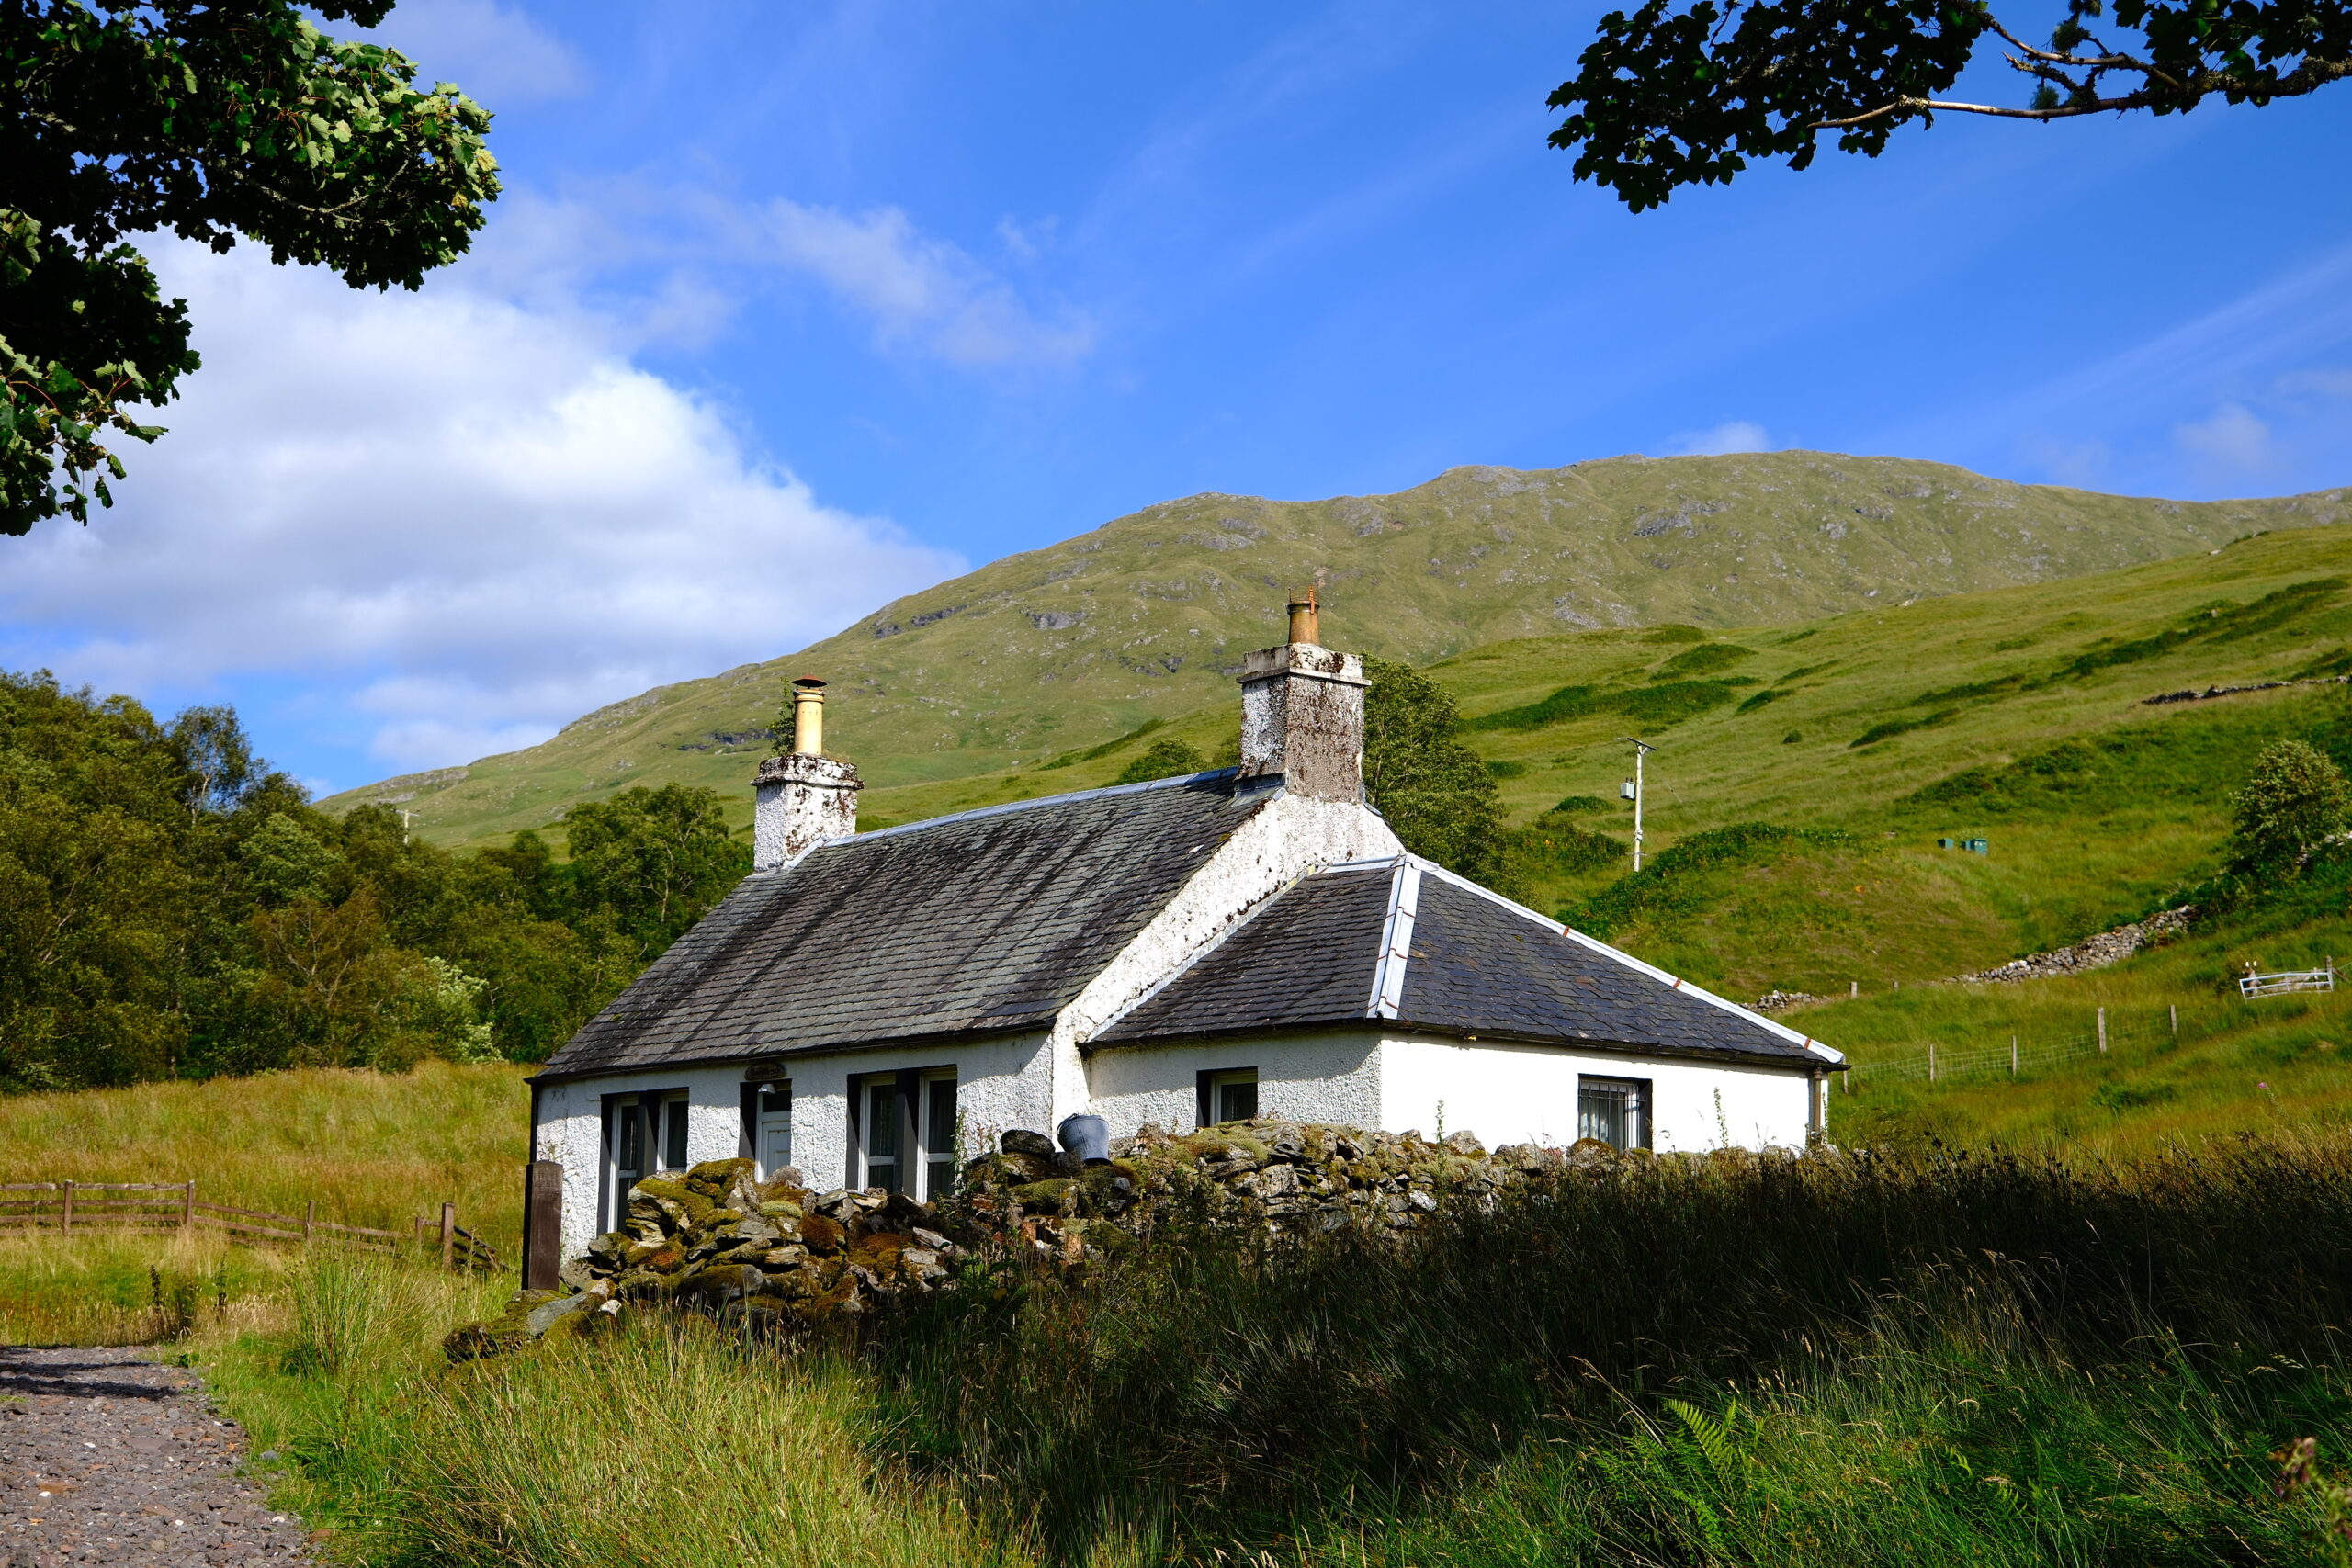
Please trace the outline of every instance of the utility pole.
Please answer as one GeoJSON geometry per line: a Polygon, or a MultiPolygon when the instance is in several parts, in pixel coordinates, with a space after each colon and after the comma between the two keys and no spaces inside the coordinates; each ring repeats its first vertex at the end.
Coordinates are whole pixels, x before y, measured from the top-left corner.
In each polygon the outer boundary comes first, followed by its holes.
{"type": "Polygon", "coordinates": [[[1634,822],[1633,870],[1637,873],[1641,868],[1643,845],[1644,758],[1657,747],[1633,737],[1620,737],[1620,741],[1635,746],[1635,777],[1630,786],[1634,811],[1634,822]]]}

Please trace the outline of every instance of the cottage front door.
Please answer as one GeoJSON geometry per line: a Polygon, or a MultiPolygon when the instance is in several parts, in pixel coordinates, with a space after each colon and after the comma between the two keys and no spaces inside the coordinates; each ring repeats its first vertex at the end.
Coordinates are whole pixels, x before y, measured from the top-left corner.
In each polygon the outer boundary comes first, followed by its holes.
{"type": "Polygon", "coordinates": [[[757,1097],[755,1154],[762,1179],[772,1179],[776,1172],[793,1163],[792,1142],[791,1085],[788,1081],[762,1085],[757,1097]]]}

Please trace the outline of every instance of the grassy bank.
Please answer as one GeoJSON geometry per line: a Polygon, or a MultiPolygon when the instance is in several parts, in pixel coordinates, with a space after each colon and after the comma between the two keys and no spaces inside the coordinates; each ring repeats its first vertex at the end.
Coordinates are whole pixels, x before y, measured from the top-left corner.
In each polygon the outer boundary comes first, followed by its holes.
{"type": "Polygon", "coordinates": [[[438,1335],[492,1304],[503,1286],[322,1258],[275,1281],[241,1321],[199,1320],[187,1342],[257,1442],[282,1456],[278,1500],[335,1528],[338,1560],[373,1564],[1118,1563],[2316,1563],[2332,1562],[2319,1495],[2271,1495],[2274,1449],[2312,1436],[2328,1468],[2352,1454],[2341,1328],[2352,1309],[2352,1140],[2338,1134],[2108,1164],[2002,1159],[1717,1159],[1632,1170],[1447,1225],[1404,1253],[1340,1238],[1277,1257],[1198,1241],[1132,1253],[1075,1290],[1001,1276],[832,1345],[750,1344],[707,1323],[647,1320],[616,1337],[454,1368],[439,1359],[438,1335]]]}
{"type": "Polygon", "coordinates": [[[526,1066],[425,1063],[403,1073],[308,1068],[196,1082],[164,1082],[117,1089],[0,1098],[0,1181],[178,1182],[194,1178],[208,1201],[281,1213],[300,1213],[315,1199],[320,1219],[399,1230],[445,1201],[457,1201],[462,1222],[510,1254],[520,1235],[519,1169],[527,1145],[526,1066]]]}

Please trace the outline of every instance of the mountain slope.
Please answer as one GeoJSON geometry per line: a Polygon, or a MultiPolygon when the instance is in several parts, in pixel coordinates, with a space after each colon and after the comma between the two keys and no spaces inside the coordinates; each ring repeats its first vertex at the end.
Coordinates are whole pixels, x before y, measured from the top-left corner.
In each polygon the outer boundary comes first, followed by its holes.
{"type": "MultiPolygon", "coordinates": [[[[2352,761],[2352,525],[2277,533],[2114,573],[1942,598],[1714,637],[1686,627],[1595,630],[1494,642],[1425,667],[1469,716],[1468,739],[1496,773],[1511,823],[1555,836],[1561,856],[1531,855],[1516,874],[1528,899],[1679,974],[1745,998],[1777,987],[1823,994],[1938,979],[2068,943],[2140,915],[2218,867],[2233,795],[2263,747],[2285,735],[2336,735],[2352,761]],[[1611,888],[1628,863],[1569,852],[1595,829],[1629,851],[1631,813],[1616,788],[1630,773],[1629,732],[1648,739],[1645,881],[1611,888]],[[2204,700],[2149,703],[2151,696],[2290,682],[2204,700]],[[1702,864],[1656,859],[1712,832],[1702,864]],[[1939,848],[1938,840],[1988,839],[1989,855],[1939,848]]],[[[903,820],[1109,783],[1154,740],[1182,740],[1210,760],[1231,757],[1240,705],[1229,690],[1194,714],[1069,763],[867,791],[863,819],[903,820]]],[[[2297,956],[2352,953],[2352,938],[2297,956]]]]}
{"type": "Polygon", "coordinates": [[[554,823],[567,806],[639,783],[688,782],[740,795],[786,676],[808,671],[834,682],[828,739],[878,788],[964,777],[1034,762],[1224,700],[1241,654],[1277,637],[1285,592],[1311,581],[1322,584],[1331,637],[1351,649],[1419,662],[1506,638],[1672,621],[1715,627],[1789,622],[1926,597],[2080,576],[2212,547],[2250,532],[2352,520],[2352,490],[2277,500],[2188,503],[2010,484],[1939,464],[1781,452],[1722,457],[1617,458],[1541,471],[1463,468],[1396,495],[1291,502],[1208,493],[1159,504],[1051,547],[1012,557],[894,604],[802,653],[649,692],[584,716],[539,747],[346,792],[329,806],[385,799],[413,809],[420,831],[453,845],[554,823]]]}

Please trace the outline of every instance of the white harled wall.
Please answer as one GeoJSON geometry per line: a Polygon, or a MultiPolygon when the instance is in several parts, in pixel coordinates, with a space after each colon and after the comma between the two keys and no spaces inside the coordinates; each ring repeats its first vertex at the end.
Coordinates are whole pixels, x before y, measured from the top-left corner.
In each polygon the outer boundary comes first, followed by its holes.
{"type": "Polygon", "coordinates": [[[1813,1084],[1809,1073],[1753,1066],[1424,1036],[1385,1039],[1380,1049],[1381,1114],[1384,1130],[1471,1130],[1489,1148],[1516,1142],[1564,1146],[1577,1140],[1578,1077],[1585,1075],[1647,1080],[1651,1085],[1650,1145],[1659,1152],[1805,1146],[1813,1084]]]}
{"type": "Polygon", "coordinates": [[[1131,1135],[1146,1121],[1178,1133],[1195,1126],[1199,1072],[1258,1068],[1261,1116],[1362,1127],[1380,1125],[1379,1038],[1370,1031],[1340,1031],[1253,1042],[1223,1042],[1188,1046],[1134,1046],[1097,1050],[1086,1063],[1094,1111],[1108,1122],[1113,1136],[1131,1135]]]}
{"type": "MultiPolygon", "coordinates": [[[[1052,1094],[1044,1033],[907,1049],[865,1051],[790,1059],[786,1065],[793,1089],[794,1158],[808,1184],[822,1191],[850,1180],[849,1092],[852,1077],[911,1068],[955,1068],[963,1141],[975,1151],[1012,1126],[1051,1129],[1052,1094]]],[[[603,1153],[602,1107],[605,1095],[685,1089],[689,1097],[689,1164],[743,1154],[741,1113],[742,1063],[624,1074],[547,1085],[541,1089],[534,1156],[564,1166],[563,1255],[577,1256],[596,1235],[603,1153]]]]}
{"type": "Polygon", "coordinates": [[[1342,1030],[1255,1040],[1099,1049],[1086,1064],[1096,1110],[1121,1136],[1148,1121],[1176,1132],[1196,1124],[1198,1073],[1257,1067],[1261,1115],[1437,1136],[1442,1132],[1470,1130],[1489,1148],[1517,1142],[1565,1146],[1577,1138],[1578,1078],[1585,1075],[1647,1080],[1651,1086],[1651,1145],[1664,1152],[1805,1145],[1813,1083],[1808,1072],[1427,1036],[1383,1036],[1374,1032],[1342,1030]]]}

